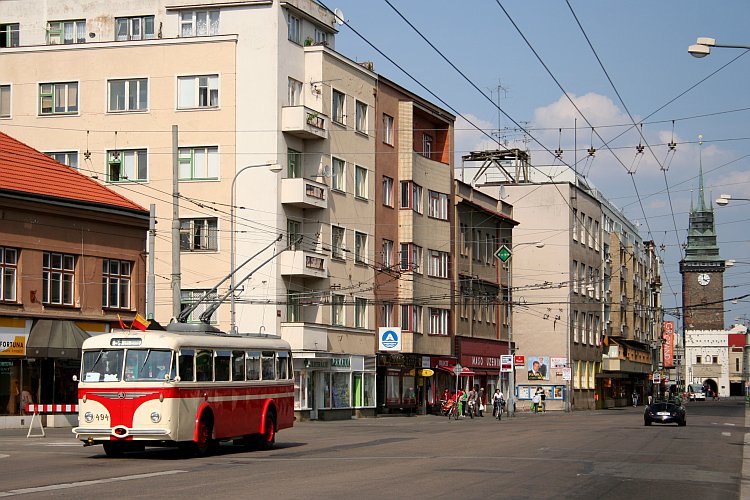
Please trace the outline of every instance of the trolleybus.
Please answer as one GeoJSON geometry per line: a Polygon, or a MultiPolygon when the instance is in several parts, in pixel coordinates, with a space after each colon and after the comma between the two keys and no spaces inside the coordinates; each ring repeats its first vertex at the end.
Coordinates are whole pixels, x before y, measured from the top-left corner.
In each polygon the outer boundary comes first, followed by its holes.
{"type": "Polygon", "coordinates": [[[202,455],[208,453],[212,446],[223,440],[241,440],[268,448],[274,445],[277,430],[293,426],[294,386],[290,345],[277,336],[264,334],[223,334],[208,324],[173,323],[164,331],[117,331],[88,338],[82,345],[82,363],[78,385],[79,425],[72,430],[85,445],[102,444],[107,455],[115,456],[127,451],[141,450],[146,446],[178,446],[202,455]]]}

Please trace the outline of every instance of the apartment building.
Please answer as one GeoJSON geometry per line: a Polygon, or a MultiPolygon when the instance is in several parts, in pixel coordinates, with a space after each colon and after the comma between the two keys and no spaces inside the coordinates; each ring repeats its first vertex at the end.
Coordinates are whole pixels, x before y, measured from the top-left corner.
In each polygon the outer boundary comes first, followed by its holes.
{"type": "Polygon", "coordinates": [[[400,328],[403,349],[397,353],[382,352],[377,354],[377,410],[382,413],[428,411],[452,379],[452,375],[438,367],[455,365],[451,312],[453,288],[450,257],[453,238],[451,200],[453,196],[453,115],[380,75],[378,81],[376,105],[376,168],[375,247],[378,253],[377,271],[375,276],[376,320],[378,326],[400,328]]]}
{"type": "MultiPolygon", "coordinates": [[[[224,330],[278,333],[293,345],[296,356],[297,409],[303,417],[322,418],[374,411],[373,215],[376,76],[368,69],[334,52],[336,29],[333,13],[311,0],[223,2],[145,1],[114,3],[101,0],[59,3],[7,0],[0,29],[4,42],[0,54],[0,128],[143,205],[155,204],[157,220],[154,273],[156,281],[155,317],[164,323],[246,261],[250,261],[236,275],[237,289],[209,320],[224,330]],[[179,243],[171,236],[175,199],[178,205],[179,243]],[[174,300],[176,277],[180,276],[180,305],[174,300]],[[179,268],[173,265],[178,246],[179,268]],[[176,170],[177,192],[172,188],[176,170]]],[[[197,321],[204,308],[198,307],[187,321],[197,321]]],[[[228,292],[224,283],[216,295],[228,292]]]]}

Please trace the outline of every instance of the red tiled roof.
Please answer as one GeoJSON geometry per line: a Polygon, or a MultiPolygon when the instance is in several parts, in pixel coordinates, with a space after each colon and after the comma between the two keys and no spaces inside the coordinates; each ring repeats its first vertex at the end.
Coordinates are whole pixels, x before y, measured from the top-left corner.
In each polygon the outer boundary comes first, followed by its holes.
{"type": "Polygon", "coordinates": [[[126,209],[130,211],[141,211],[148,212],[146,209],[76,170],[60,163],[27,145],[5,134],[0,131],[0,193],[6,191],[88,203],[126,209]]]}

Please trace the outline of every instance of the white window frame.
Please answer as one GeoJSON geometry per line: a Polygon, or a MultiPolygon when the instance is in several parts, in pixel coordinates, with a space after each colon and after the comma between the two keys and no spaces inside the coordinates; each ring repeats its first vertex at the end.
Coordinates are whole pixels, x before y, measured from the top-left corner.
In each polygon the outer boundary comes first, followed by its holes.
{"type": "Polygon", "coordinates": [[[383,176],[382,186],[383,188],[383,205],[393,208],[394,204],[393,190],[394,186],[394,179],[387,176],[383,176]]]}
{"type": "Polygon", "coordinates": [[[216,180],[219,178],[220,166],[220,158],[218,146],[195,146],[191,147],[180,147],[178,150],[179,172],[179,179],[182,181],[195,180],[216,180]],[[197,160],[196,155],[202,154],[205,159],[202,165],[197,164],[197,160]],[[199,176],[195,174],[199,171],[205,173],[205,176],[199,176]]]}
{"type": "Polygon", "coordinates": [[[0,302],[17,302],[18,264],[19,250],[15,248],[4,247],[0,247],[0,302]]]}
{"type": "Polygon", "coordinates": [[[331,107],[332,105],[331,121],[340,125],[346,125],[346,94],[333,88],[332,91],[331,107]]]}
{"type": "Polygon", "coordinates": [[[393,259],[394,243],[392,240],[384,239],[382,241],[382,263],[383,267],[387,269],[393,266],[393,259]]]}
{"type": "Polygon", "coordinates": [[[219,250],[218,243],[218,218],[214,217],[197,217],[193,218],[180,218],[180,252],[216,252],[219,250]]]}
{"type": "Polygon", "coordinates": [[[287,98],[289,106],[298,106],[302,105],[302,89],[303,85],[302,82],[290,77],[288,79],[288,93],[287,98]]]}
{"type": "Polygon", "coordinates": [[[86,27],[86,19],[78,19],[76,20],[62,20],[48,21],[46,26],[47,38],[47,45],[70,44],[76,44],[85,43],[88,33],[86,27]]]}
{"type": "Polygon", "coordinates": [[[419,184],[412,182],[412,207],[415,212],[422,214],[423,212],[423,203],[422,199],[423,189],[419,184]]]}
{"type": "Polygon", "coordinates": [[[288,12],[287,22],[288,32],[288,40],[301,46],[302,38],[302,22],[300,18],[288,12]]]}
{"type": "Polygon", "coordinates": [[[448,195],[446,194],[430,190],[428,190],[429,203],[428,210],[428,217],[435,218],[441,220],[448,220],[448,195]]]}
{"type": "Polygon", "coordinates": [[[202,10],[187,10],[181,11],[178,20],[180,28],[179,33],[179,37],[211,36],[219,34],[220,10],[200,9],[202,10]],[[205,14],[205,27],[199,24],[200,20],[205,14]]]}
{"type": "Polygon", "coordinates": [[[146,149],[126,149],[124,150],[107,151],[107,169],[106,173],[108,182],[144,182],[148,181],[148,154],[146,149]],[[119,170],[115,176],[113,172],[114,165],[119,165],[119,170]]]}
{"type": "Polygon", "coordinates": [[[134,78],[132,79],[112,79],[108,80],[108,88],[107,111],[111,113],[136,112],[144,112],[148,110],[148,78],[134,78]],[[114,96],[113,87],[114,84],[122,85],[122,93],[121,97],[122,101],[113,103],[114,96]]]}
{"type": "Polygon", "coordinates": [[[129,261],[124,261],[117,259],[103,259],[102,264],[102,308],[129,310],[131,306],[131,290],[133,263],[129,261]],[[114,290],[114,297],[112,293],[114,290]]]}
{"type": "Polygon", "coordinates": [[[42,286],[43,290],[42,303],[52,305],[73,306],[75,303],[75,292],[76,256],[71,254],[66,254],[47,252],[43,252],[43,267],[42,265],[43,282],[42,286]],[[58,299],[52,299],[53,287],[57,289],[58,299]],[[60,261],[60,265],[54,264],[57,259],[60,261]]]}
{"type": "Polygon", "coordinates": [[[393,318],[394,304],[390,302],[381,302],[381,324],[380,326],[384,327],[388,327],[393,326],[393,318]]]}
{"type": "Polygon", "coordinates": [[[72,115],[79,113],[79,103],[80,99],[78,81],[72,81],[70,82],[51,82],[39,84],[39,116],[66,115],[72,115]],[[45,108],[47,99],[50,106],[45,108]],[[46,113],[44,109],[50,109],[46,113]]]}
{"type": "Polygon", "coordinates": [[[115,17],[115,41],[151,39],[156,39],[155,28],[155,16],[151,15],[149,16],[115,17]],[[121,28],[124,28],[125,34],[121,28]]]}
{"type": "Polygon", "coordinates": [[[314,31],[314,41],[316,45],[328,45],[328,33],[316,27],[314,31]]]}
{"type": "Polygon", "coordinates": [[[336,326],[342,326],[345,324],[344,309],[344,295],[332,293],[331,296],[331,325],[336,326]]]}
{"type": "MultiPolygon", "coordinates": [[[[202,297],[210,290],[207,289],[181,289],[181,310],[182,310],[191,305],[202,297]]],[[[207,297],[207,301],[198,305],[189,315],[186,321],[189,323],[196,323],[200,322],[200,315],[205,311],[207,306],[211,303],[211,299],[217,299],[218,295],[217,292],[213,292],[207,297]]],[[[218,309],[212,313],[209,322],[210,324],[214,324],[218,323],[217,316],[218,309]]]]}
{"type": "Polygon", "coordinates": [[[368,107],[367,103],[357,100],[355,102],[355,131],[367,135],[368,131],[368,107]]]}
{"type": "Polygon", "coordinates": [[[429,249],[428,276],[440,278],[448,278],[449,254],[450,253],[429,249]]]}
{"type": "Polygon", "coordinates": [[[368,327],[367,314],[367,299],[359,297],[355,297],[354,302],[355,300],[355,325],[354,323],[355,328],[361,328],[365,329],[368,327]]]}
{"type": "Polygon", "coordinates": [[[448,309],[434,308],[430,307],[429,310],[430,324],[428,333],[432,335],[448,335],[449,311],[448,309]]]}
{"type": "Polygon", "coordinates": [[[362,264],[367,264],[367,243],[368,235],[359,231],[355,231],[354,238],[354,253],[355,263],[362,264]]]}
{"type": "Polygon", "coordinates": [[[331,228],[331,257],[337,259],[345,259],[345,247],[346,229],[340,226],[332,225],[331,228]]]}
{"type": "Polygon", "coordinates": [[[394,129],[394,119],[391,115],[383,114],[383,142],[389,145],[393,145],[394,129]]]}
{"type": "Polygon", "coordinates": [[[220,107],[220,83],[218,74],[208,74],[204,75],[186,75],[177,77],[177,110],[200,109],[211,109],[220,107]]]}
{"type": "Polygon", "coordinates": [[[362,199],[368,199],[368,171],[366,167],[355,165],[355,197],[362,199]]]}
{"type": "Polygon", "coordinates": [[[58,162],[68,166],[77,170],[78,168],[78,151],[57,151],[55,152],[45,152],[46,155],[58,162]]]}
{"type": "Polygon", "coordinates": [[[433,137],[429,134],[423,134],[422,143],[422,155],[427,158],[431,158],[432,153],[433,137]]]}
{"type": "Polygon", "coordinates": [[[336,191],[345,192],[346,185],[345,181],[346,177],[346,162],[343,160],[332,156],[332,168],[331,189],[336,191]]]}
{"type": "Polygon", "coordinates": [[[0,85],[0,118],[11,118],[11,106],[12,102],[11,85],[7,84],[8,85],[0,85]]]}

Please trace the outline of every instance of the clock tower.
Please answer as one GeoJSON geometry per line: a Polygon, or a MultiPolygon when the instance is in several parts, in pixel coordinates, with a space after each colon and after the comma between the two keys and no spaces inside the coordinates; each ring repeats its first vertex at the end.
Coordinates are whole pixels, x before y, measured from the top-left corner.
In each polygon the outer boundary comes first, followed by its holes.
{"type": "Polygon", "coordinates": [[[704,191],[702,165],[699,171],[699,189],[697,206],[690,209],[689,218],[689,226],[684,258],[680,262],[680,272],[682,276],[682,295],[684,330],[724,330],[723,276],[725,261],[720,257],[715,228],[713,207],[706,206],[704,191]]]}

